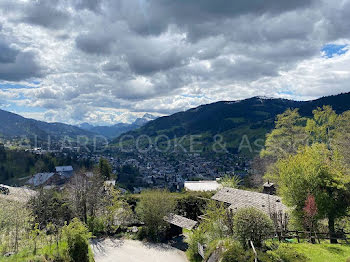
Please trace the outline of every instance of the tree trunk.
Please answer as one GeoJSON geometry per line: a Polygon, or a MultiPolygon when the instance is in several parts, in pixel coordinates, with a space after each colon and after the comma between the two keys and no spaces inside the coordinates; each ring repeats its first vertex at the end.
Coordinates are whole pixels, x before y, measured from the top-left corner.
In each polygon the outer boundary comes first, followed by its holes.
{"type": "Polygon", "coordinates": [[[335,232],[335,220],[333,216],[329,216],[328,220],[328,224],[330,239],[330,243],[336,244],[337,243],[338,243],[337,239],[334,237],[336,237],[335,232]]]}

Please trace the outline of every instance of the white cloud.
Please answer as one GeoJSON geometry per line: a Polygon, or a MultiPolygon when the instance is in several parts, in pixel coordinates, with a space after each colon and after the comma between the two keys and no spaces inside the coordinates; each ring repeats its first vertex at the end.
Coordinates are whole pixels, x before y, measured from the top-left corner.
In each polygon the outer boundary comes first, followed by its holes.
{"type": "Polygon", "coordinates": [[[270,0],[263,4],[247,5],[247,1],[216,1],[206,0],[182,2],[147,0],[141,7],[136,0],[67,1],[57,0],[47,3],[32,1],[15,1],[3,0],[0,4],[0,47],[8,51],[0,64],[0,83],[19,83],[29,88],[0,90],[0,104],[14,104],[23,109],[31,107],[44,109],[45,112],[34,113],[29,110],[24,115],[48,121],[59,121],[69,123],[89,122],[97,124],[111,124],[117,122],[129,122],[146,112],[168,114],[218,100],[233,100],[262,95],[304,100],[337,93],[350,91],[349,82],[349,53],[329,59],[323,58],[320,50],[325,44],[332,43],[350,44],[350,35],[347,27],[350,23],[350,0],[344,0],[339,4],[328,1],[283,1],[280,7],[270,0]],[[26,77],[9,79],[9,75],[21,67],[10,67],[4,62],[14,54],[13,49],[22,54],[34,54],[39,71],[24,71],[26,77]],[[40,82],[33,85],[33,80],[40,82]]]}

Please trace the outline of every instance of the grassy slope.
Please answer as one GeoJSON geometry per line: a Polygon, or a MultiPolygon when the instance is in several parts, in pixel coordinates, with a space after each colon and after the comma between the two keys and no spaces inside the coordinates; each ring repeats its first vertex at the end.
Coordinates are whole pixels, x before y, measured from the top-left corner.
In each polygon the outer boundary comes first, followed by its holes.
{"type": "Polygon", "coordinates": [[[314,244],[314,245],[307,243],[302,243],[298,244],[289,244],[291,245],[298,251],[302,253],[309,258],[311,262],[345,262],[347,258],[350,258],[350,245],[338,244],[339,245],[331,244],[325,244],[327,243],[319,244],[314,244]]]}

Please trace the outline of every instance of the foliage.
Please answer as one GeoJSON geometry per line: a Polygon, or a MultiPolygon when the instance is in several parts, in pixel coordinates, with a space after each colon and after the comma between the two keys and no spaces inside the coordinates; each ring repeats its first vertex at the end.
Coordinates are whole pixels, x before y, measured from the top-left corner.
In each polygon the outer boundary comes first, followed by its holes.
{"type": "Polygon", "coordinates": [[[194,262],[198,262],[202,261],[202,257],[199,255],[198,250],[198,243],[202,244],[203,246],[206,240],[205,237],[203,230],[199,229],[195,229],[189,236],[187,240],[188,246],[186,253],[189,260],[194,262]]]}
{"type": "Polygon", "coordinates": [[[6,148],[0,143],[0,183],[10,184],[14,184],[20,182],[19,178],[27,177],[40,172],[53,172],[56,166],[68,165],[72,165],[76,167],[84,167],[88,168],[92,165],[89,161],[78,159],[77,160],[76,155],[63,155],[57,156],[53,154],[49,153],[41,155],[34,154],[23,150],[11,150],[6,148]]]}
{"type": "Polygon", "coordinates": [[[307,137],[303,125],[305,119],[300,116],[297,109],[292,110],[288,109],[283,113],[277,116],[277,119],[275,123],[275,128],[266,136],[265,149],[261,151],[260,155],[263,157],[267,157],[271,156],[276,159],[280,159],[296,152],[301,145],[305,145],[307,141],[307,137]]]}
{"type": "Polygon", "coordinates": [[[276,250],[271,251],[267,251],[268,256],[270,257],[272,261],[276,261],[276,262],[280,261],[287,262],[305,262],[310,260],[302,253],[298,251],[290,245],[286,244],[280,244],[276,250]]]}
{"type": "Polygon", "coordinates": [[[70,257],[72,261],[77,262],[85,262],[89,261],[89,244],[88,240],[91,236],[91,235],[85,225],[78,219],[74,218],[69,225],[63,228],[63,234],[67,241],[68,247],[68,252],[70,257]]]}
{"type": "Polygon", "coordinates": [[[117,170],[118,176],[118,183],[124,187],[130,190],[133,190],[133,186],[134,187],[138,186],[139,183],[136,181],[139,179],[140,175],[139,169],[138,168],[128,164],[126,165],[124,165],[117,170]]]}
{"type": "Polygon", "coordinates": [[[243,208],[238,210],[234,217],[234,221],[233,226],[236,237],[240,241],[244,248],[248,248],[248,241],[251,240],[256,247],[260,247],[262,245],[262,241],[269,236],[274,229],[273,227],[273,223],[267,215],[261,211],[254,208],[243,208]]]}
{"type": "Polygon", "coordinates": [[[98,166],[98,171],[100,175],[100,176],[104,178],[104,180],[109,180],[111,178],[112,172],[111,167],[108,161],[109,160],[103,159],[105,158],[100,158],[98,166]]]}
{"type": "Polygon", "coordinates": [[[337,129],[335,130],[333,139],[331,142],[332,147],[336,149],[343,157],[343,161],[342,161],[349,169],[350,167],[350,124],[349,126],[350,120],[350,111],[346,111],[338,117],[337,129]]]}
{"type": "Polygon", "coordinates": [[[4,199],[0,198],[0,256],[7,252],[16,252],[22,248],[26,246],[28,241],[27,236],[30,229],[31,218],[29,210],[26,208],[25,204],[20,202],[14,201],[8,201],[4,199]]]}
{"type": "Polygon", "coordinates": [[[206,236],[207,242],[212,241],[216,239],[220,239],[233,234],[233,215],[231,210],[226,209],[224,203],[218,203],[215,201],[210,201],[205,211],[205,220],[201,223],[201,227],[204,231],[206,236]]]}
{"type": "Polygon", "coordinates": [[[61,193],[54,190],[48,190],[40,189],[37,194],[30,199],[28,205],[34,218],[34,222],[38,224],[41,229],[45,228],[51,222],[55,227],[55,228],[64,226],[64,223],[70,221],[73,217],[73,211],[68,199],[61,193]]]}
{"type": "Polygon", "coordinates": [[[221,181],[219,181],[222,186],[232,188],[238,188],[240,183],[242,182],[241,178],[239,176],[235,175],[231,176],[225,175],[224,177],[219,180],[221,181]]]}
{"type": "Polygon", "coordinates": [[[313,111],[313,118],[307,120],[306,130],[310,136],[311,142],[314,143],[322,143],[329,144],[331,139],[334,137],[334,132],[336,128],[338,120],[338,116],[333,109],[329,106],[323,106],[323,108],[318,108],[313,111]]]}
{"type": "Polygon", "coordinates": [[[295,208],[294,214],[301,219],[303,218],[303,210],[305,201],[310,193],[314,196],[318,209],[317,218],[329,218],[329,228],[330,232],[334,232],[334,219],[344,216],[350,204],[350,178],[347,171],[341,164],[339,156],[328,149],[326,145],[320,144],[315,144],[310,147],[306,147],[299,151],[296,155],[280,160],[276,164],[276,170],[270,174],[271,178],[279,184],[279,191],[288,205],[295,208]]]}
{"type": "Polygon", "coordinates": [[[239,242],[234,241],[230,241],[226,244],[224,253],[223,253],[221,262],[235,262],[250,261],[254,261],[254,255],[251,249],[246,251],[239,242]]]}
{"type": "Polygon", "coordinates": [[[307,198],[305,201],[305,205],[303,209],[305,218],[306,225],[310,228],[311,232],[312,231],[314,230],[315,218],[317,214],[318,208],[317,210],[317,206],[314,195],[308,194],[307,198]]]}
{"type": "Polygon", "coordinates": [[[162,190],[150,190],[141,193],[141,199],[137,206],[136,211],[141,220],[145,223],[146,228],[148,237],[152,240],[159,241],[168,227],[168,223],[164,221],[164,217],[175,210],[175,201],[168,191],[162,190]]]}
{"type": "Polygon", "coordinates": [[[208,192],[193,192],[189,191],[189,192],[178,194],[176,197],[176,213],[183,216],[193,220],[197,221],[199,216],[202,215],[207,205],[207,199],[209,199],[212,195],[212,193],[208,192]]]}

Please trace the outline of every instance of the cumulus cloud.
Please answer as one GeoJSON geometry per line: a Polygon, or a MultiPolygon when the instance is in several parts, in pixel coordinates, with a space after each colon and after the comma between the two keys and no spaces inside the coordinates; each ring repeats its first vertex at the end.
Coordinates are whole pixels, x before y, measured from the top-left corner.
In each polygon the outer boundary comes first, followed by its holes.
{"type": "Polygon", "coordinates": [[[39,65],[36,60],[34,52],[26,51],[21,52],[21,51],[17,49],[10,46],[0,35],[0,79],[5,80],[14,81],[18,81],[27,79],[33,77],[37,77],[41,75],[41,69],[39,65]]]}
{"type": "Polygon", "coordinates": [[[256,95],[263,95],[305,100],[336,93],[350,91],[348,70],[350,62],[348,49],[344,48],[338,54],[326,56],[322,53],[325,47],[332,45],[347,47],[350,42],[350,0],[343,0],[338,3],[324,0],[266,1],[254,0],[250,1],[200,0],[177,1],[169,0],[56,0],[52,1],[32,0],[1,0],[0,5],[0,83],[20,83],[28,87],[24,89],[3,89],[4,94],[15,94],[18,98],[1,102],[10,102],[19,107],[29,104],[33,107],[43,109],[34,113],[28,113],[42,120],[72,123],[85,122],[111,124],[120,121],[131,121],[146,112],[168,114],[213,101],[241,99],[256,95]],[[33,85],[34,79],[39,84],[33,85]]]}

